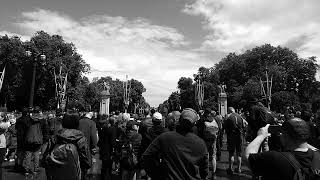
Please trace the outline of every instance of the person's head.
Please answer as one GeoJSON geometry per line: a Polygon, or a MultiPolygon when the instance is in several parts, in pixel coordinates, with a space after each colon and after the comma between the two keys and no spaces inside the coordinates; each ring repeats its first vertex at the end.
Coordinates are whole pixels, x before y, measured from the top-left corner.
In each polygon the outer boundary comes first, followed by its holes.
{"type": "Polygon", "coordinates": [[[309,121],[312,119],[312,113],[313,112],[309,111],[306,110],[302,112],[301,115],[301,119],[302,119],[308,122],[309,121]]]}
{"type": "Polygon", "coordinates": [[[56,117],[58,117],[62,115],[62,110],[63,109],[59,108],[57,109],[56,110],[56,117]]]}
{"type": "Polygon", "coordinates": [[[156,111],[156,110],[152,108],[150,111],[151,115],[152,117],[153,115],[156,111]]]}
{"type": "Polygon", "coordinates": [[[92,119],[93,115],[93,112],[89,112],[87,113],[86,113],[85,117],[89,119],[92,119]]]}
{"type": "Polygon", "coordinates": [[[74,111],[70,112],[69,112],[65,114],[62,120],[62,127],[68,129],[77,129],[79,125],[80,116],[78,112],[74,111]]]}
{"type": "Polygon", "coordinates": [[[199,119],[199,117],[196,112],[196,111],[191,108],[185,108],[181,113],[179,121],[177,128],[177,131],[184,132],[182,133],[192,132],[192,129],[195,124],[199,119]]]}
{"type": "Polygon", "coordinates": [[[211,113],[214,118],[217,114],[217,112],[213,110],[212,109],[211,113]]]}
{"type": "Polygon", "coordinates": [[[131,120],[127,122],[126,125],[126,131],[137,131],[138,129],[137,123],[133,120],[131,120]]]}
{"type": "Polygon", "coordinates": [[[114,117],[110,117],[109,120],[109,124],[112,126],[114,126],[116,119],[114,117]]]}
{"type": "Polygon", "coordinates": [[[308,139],[310,135],[309,127],[307,123],[303,120],[299,118],[295,117],[286,121],[282,124],[281,139],[282,146],[287,150],[292,150],[290,149],[296,148],[300,145],[307,142],[308,139]]]}
{"type": "Polygon", "coordinates": [[[127,122],[131,119],[129,118],[131,118],[129,113],[123,113],[122,116],[122,121],[127,122]]]}
{"type": "Polygon", "coordinates": [[[151,113],[150,112],[149,108],[145,108],[144,111],[144,115],[147,116],[151,113]]]}
{"type": "Polygon", "coordinates": [[[235,109],[232,107],[228,107],[228,110],[227,110],[229,114],[231,113],[235,113],[235,109]]]}
{"type": "Polygon", "coordinates": [[[174,120],[177,121],[179,120],[181,113],[178,111],[173,111],[172,114],[171,114],[174,120]]]}
{"type": "Polygon", "coordinates": [[[155,112],[152,117],[153,126],[154,125],[160,125],[162,121],[162,114],[158,112],[155,112]]]}
{"type": "Polygon", "coordinates": [[[211,111],[213,111],[209,108],[206,108],[204,111],[204,116],[206,117],[210,115],[211,115],[211,111]]]}
{"type": "Polygon", "coordinates": [[[16,116],[13,114],[12,113],[9,117],[9,121],[11,125],[12,125],[16,123],[16,116]]]}
{"type": "Polygon", "coordinates": [[[29,115],[29,109],[25,107],[24,107],[22,111],[22,116],[26,116],[29,115]]]}

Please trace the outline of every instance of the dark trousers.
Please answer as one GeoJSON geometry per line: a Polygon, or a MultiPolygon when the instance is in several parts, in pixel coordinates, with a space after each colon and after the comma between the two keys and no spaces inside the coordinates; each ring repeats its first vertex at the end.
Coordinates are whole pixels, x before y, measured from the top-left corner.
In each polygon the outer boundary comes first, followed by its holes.
{"type": "Polygon", "coordinates": [[[111,180],[112,164],[112,160],[110,159],[108,160],[102,160],[101,175],[102,178],[100,179],[105,180],[111,180]]]}
{"type": "Polygon", "coordinates": [[[221,156],[221,152],[223,141],[223,133],[219,131],[217,138],[216,144],[217,152],[217,159],[219,160],[221,156]]]}
{"type": "Polygon", "coordinates": [[[0,148],[0,180],[4,179],[2,177],[2,165],[4,157],[6,153],[6,148],[0,148]]]}

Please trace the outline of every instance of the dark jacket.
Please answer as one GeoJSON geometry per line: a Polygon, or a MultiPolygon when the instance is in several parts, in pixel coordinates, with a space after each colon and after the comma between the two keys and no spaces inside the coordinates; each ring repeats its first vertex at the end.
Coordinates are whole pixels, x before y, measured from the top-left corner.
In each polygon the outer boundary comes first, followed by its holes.
{"type": "Polygon", "coordinates": [[[95,148],[96,148],[97,144],[97,130],[95,122],[86,117],[80,119],[79,124],[79,130],[83,132],[87,140],[88,145],[91,150],[95,148]]]}
{"type": "Polygon", "coordinates": [[[103,126],[103,127],[100,134],[101,134],[99,138],[98,145],[100,152],[100,159],[103,160],[110,160],[113,150],[115,147],[117,132],[117,128],[114,126],[108,127],[107,123],[106,125],[103,126]]]}
{"type": "MultiPolygon", "coordinates": [[[[131,131],[133,130],[129,131],[126,131],[124,135],[125,136],[120,137],[121,144],[124,145],[127,143],[131,144],[132,146],[133,152],[136,157],[137,157],[139,152],[142,138],[141,134],[140,134],[135,131],[131,131]]],[[[128,170],[132,170],[137,167],[133,167],[126,163],[126,161],[121,161],[121,168],[128,170]]]]}
{"type": "Polygon", "coordinates": [[[129,131],[126,133],[126,137],[128,140],[132,145],[133,150],[135,155],[137,156],[138,154],[139,149],[141,145],[141,142],[142,138],[141,134],[140,134],[135,131],[129,131]]]}
{"type": "MultiPolygon", "coordinates": [[[[74,129],[62,129],[56,133],[58,134],[53,136],[49,139],[43,156],[46,157],[48,156],[56,145],[67,144],[73,144],[77,147],[80,163],[81,170],[82,169],[89,169],[91,166],[91,159],[90,150],[87,143],[86,139],[84,135],[81,131],[74,129]]],[[[59,173],[68,173],[68,169],[64,169],[59,173]]],[[[50,164],[48,167],[48,164],[46,168],[50,168],[50,164]]]]}
{"type": "Polygon", "coordinates": [[[148,129],[147,128],[147,133],[146,131],[145,136],[142,136],[142,139],[140,149],[138,154],[138,158],[142,157],[141,156],[151,143],[153,140],[161,134],[168,131],[169,130],[165,128],[161,125],[155,125],[148,129]]]}
{"type": "MultiPolygon", "coordinates": [[[[48,130],[47,125],[46,119],[44,119],[44,116],[39,115],[35,115],[30,118],[26,120],[26,127],[25,132],[26,134],[27,133],[31,125],[36,123],[40,123],[42,136],[43,140],[43,143],[48,141],[49,138],[47,130],[48,130]]],[[[40,145],[28,144],[25,142],[24,145],[24,148],[25,146],[26,150],[31,151],[37,150],[42,146],[40,145]]],[[[24,142],[25,140],[26,142],[26,136],[24,136],[24,142]]]]}
{"type": "Polygon", "coordinates": [[[30,121],[31,117],[29,116],[23,116],[19,118],[18,118],[16,122],[15,128],[17,132],[17,149],[20,150],[26,150],[25,143],[25,137],[26,131],[30,124],[31,120],[30,121]]]}
{"type": "Polygon", "coordinates": [[[196,180],[205,179],[208,173],[208,154],[205,142],[193,133],[188,133],[184,135],[176,132],[170,131],[162,134],[153,141],[144,153],[142,157],[142,166],[146,171],[149,176],[154,180],[196,180]]]}

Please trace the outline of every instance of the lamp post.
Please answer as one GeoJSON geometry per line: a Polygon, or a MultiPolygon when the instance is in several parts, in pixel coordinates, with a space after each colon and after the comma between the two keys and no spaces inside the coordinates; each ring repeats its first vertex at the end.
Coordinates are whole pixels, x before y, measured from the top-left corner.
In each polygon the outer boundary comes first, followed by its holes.
{"type": "MultiPolygon", "coordinates": [[[[40,56],[40,58],[43,62],[46,58],[47,57],[43,54],[39,53],[34,55],[33,68],[32,80],[30,92],[29,101],[29,107],[32,108],[33,106],[34,94],[35,82],[36,72],[37,60],[40,56]]],[[[27,50],[29,51],[26,51],[26,55],[27,57],[31,57],[33,55],[31,51],[27,50]]]]}

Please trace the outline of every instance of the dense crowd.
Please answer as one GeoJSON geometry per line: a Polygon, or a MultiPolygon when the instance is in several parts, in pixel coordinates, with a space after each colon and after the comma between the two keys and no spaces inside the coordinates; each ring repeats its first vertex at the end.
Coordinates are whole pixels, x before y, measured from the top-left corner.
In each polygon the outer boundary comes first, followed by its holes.
{"type": "Polygon", "coordinates": [[[208,108],[197,112],[191,108],[187,108],[181,111],[173,111],[167,115],[163,115],[155,110],[146,108],[143,114],[134,114],[113,112],[108,116],[104,115],[100,116],[92,112],[79,112],[75,110],[69,110],[65,112],[58,108],[55,112],[42,113],[40,109],[24,109],[21,114],[17,113],[0,113],[0,164],[4,161],[15,162],[15,168],[27,177],[39,174],[40,167],[45,167],[47,180],[61,180],[65,179],[76,180],[86,179],[90,169],[94,168],[97,154],[102,162],[101,175],[102,180],[109,180],[119,176],[122,180],[149,179],[155,180],[166,179],[177,180],[216,179],[216,168],[221,158],[221,149],[223,145],[223,136],[227,136],[227,149],[229,154],[227,174],[231,176],[242,173],[242,156],[251,168],[254,179],[320,179],[320,156],[318,150],[320,146],[320,116],[307,111],[294,111],[291,107],[283,114],[275,114],[256,99],[253,99],[249,108],[244,111],[229,107],[227,116],[223,116],[208,108]]]}

